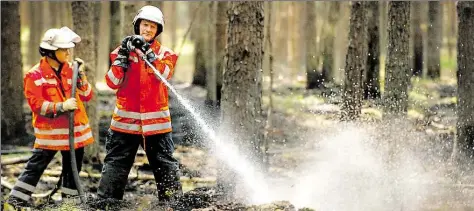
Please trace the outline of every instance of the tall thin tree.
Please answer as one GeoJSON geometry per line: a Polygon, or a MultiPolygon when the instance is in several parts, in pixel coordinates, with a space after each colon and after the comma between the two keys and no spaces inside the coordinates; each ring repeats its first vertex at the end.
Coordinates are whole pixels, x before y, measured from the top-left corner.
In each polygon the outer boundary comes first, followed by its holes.
{"type": "Polygon", "coordinates": [[[409,46],[410,2],[389,2],[388,31],[388,42],[387,59],[385,69],[385,81],[384,104],[384,108],[385,112],[393,114],[403,114],[407,112],[408,104],[408,87],[410,80],[411,73],[409,67],[409,46]]]}
{"type": "Polygon", "coordinates": [[[363,72],[365,71],[367,63],[368,43],[367,45],[368,37],[367,10],[367,2],[352,2],[349,37],[349,45],[346,57],[345,76],[342,110],[342,114],[341,118],[344,120],[355,120],[361,115],[361,106],[363,94],[363,89],[362,85],[363,81],[363,72]]]}
{"type": "Polygon", "coordinates": [[[74,31],[80,36],[82,40],[74,49],[74,55],[84,60],[86,64],[86,73],[88,80],[92,87],[94,95],[90,101],[86,105],[86,109],[89,120],[89,123],[92,129],[94,138],[96,140],[94,144],[86,147],[86,152],[85,159],[91,162],[95,162],[99,161],[99,156],[98,154],[100,150],[99,143],[98,123],[99,119],[97,108],[98,101],[97,100],[98,92],[95,86],[96,82],[96,49],[94,41],[95,37],[93,29],[93,7],[92,2],[75,1],[71,3],[72,10],[74,31]]]}
{"type": "Polygon", "coordinates": [[[9,1],[8,2],[2,1],[1,6],[2,19],[1,22],[1,51],[2,55],[1,70],[1,107],[2,125],[1,130],[2,140],[2,144],[9,143],[12,139],[25,135],[25,115],[23,109],[24,98],[23,91],[22,56],[20,51],[21,47],[20,40],[20,27],[19,2],[9,1]]]}
{"type": "Polygon", "coordinates": [[[458,42],[457,47],[458,51],[457,56],[458,68],[457,72],[458,90],[457,113],[458,119],[456,127],[457,129],[457,137],[455,147],[453,153],[453,157],[462,167],[472,167],[474,152],[474,91],[474,40],[471,38],[474,33],[474,2],[466,1],[461,1],[457,3],[458,21],[458,42]]]}
{"type": "MultiPolygon", "coordinates": [[[[228,46],[226,52],[226,66],[224,74],[221,108],[221,125],[223,130],[228,131],[239,145],[242,150],[238,151],[245,152],[249,161],[258,166],[258,162],[253,163],[252,161],[261,161],[262,155],[260,150],[260,146],[263,135],[261,128],[262,71],[263,53],[264,20],[263,1],[252,1],[242,2],[236,1],[230,3],[228,14],[229,22],[227,40],[228,46]]],[[[231,184],[235,184],[234,177],[226,177],[224,181],[224,185],[220,185],[225,190],[234,189],[231,184]]]]}

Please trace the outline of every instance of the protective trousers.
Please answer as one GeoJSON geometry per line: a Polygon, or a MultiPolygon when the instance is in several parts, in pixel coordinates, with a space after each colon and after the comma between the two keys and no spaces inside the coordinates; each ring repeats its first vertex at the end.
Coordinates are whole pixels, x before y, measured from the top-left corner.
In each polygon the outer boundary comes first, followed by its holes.
{"type": "MultiPolygon", "coordinates": [[[[11,200],[20,200],[26,202],[28,202],[32,194],[35,190],[41,176],[58,151],[35,148],[32,150],[33,154],[29,159],[24,170],[19,177],[16,183],[10,193],[11,200]]],[[[62,174],[61,181],[62,185],[61,190],[63,197],[77,196],[78,192],[74,180],[71,165],[71,157],[69,151],[61,151],[62,157],[62,174]]],[[[81,171],[83,155],[84,155],[84,148],[80,148],[75,150],[78,171],[81,171]]]]}
{"type": "Polygon", "coordinates": [[[97,195],[101,198],[113,198],[122,200],[129,173],[133,164],[139,146],[141,145],[145,150],[148,160],[153,171],[154,176],[158,192],[158,197],[161,202],[169,202],[178,198],[182,193],[182,189],[180,181],[179,168],[178,161],[173,157],[174,145],[172,138],[171,133],[160,134],[148,136],[130,134],[114,131],[109,129],[109,133],[106,140],[106,156],[104,160],[104,164],[97,195]]]}

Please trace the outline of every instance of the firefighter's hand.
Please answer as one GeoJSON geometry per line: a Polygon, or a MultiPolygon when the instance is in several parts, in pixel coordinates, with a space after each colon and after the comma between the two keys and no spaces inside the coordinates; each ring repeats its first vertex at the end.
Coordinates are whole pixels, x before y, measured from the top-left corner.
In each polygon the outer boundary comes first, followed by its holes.
{"type": "Polygon", "coordinates": [[[151,62],[155,61],[157,58],[156,54],[153,51],[150,47],[151,47],[150,43],[146,42],[143,36],[139,35],[134,35],[132,38],[132,45],[146,55],[148,61],[151,62]]]}
{"type": "Polygon", "coordinates": [[[131,37],[133,36],[128,36],[123,39],[120,47],[118,51],[118,55],[114,61],[112,65],[123,67],[123,70],[126,71],[129,66],[128,62],[128,58],[130,53],[130,49],[129,48],[131,45],[131,37]]]}
{"type": "Polygon", "coordinates": [[[77,106],[77,102],[76,98],[71,98],[67,99],[67,100],[63,102],[62,106],[62,110],[65,111],[69,111],[74,110],[78,108],[77,106]]]}
{"type": "Polygon", "coordinates": [[[87,83],[87,79],[84,61],[82,59],[78,58],[77,58],[74,60],[78,63],[79,67],[77,86],[80,87],[87,83]]]}

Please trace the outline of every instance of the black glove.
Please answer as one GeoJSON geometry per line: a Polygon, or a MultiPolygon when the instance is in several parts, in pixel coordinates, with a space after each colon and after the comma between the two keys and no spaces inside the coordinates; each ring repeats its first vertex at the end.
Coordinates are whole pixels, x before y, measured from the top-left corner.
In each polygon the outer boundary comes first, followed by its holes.
{"type": "Polygon", "coordinates": [[[148,61],[151,62],[155,61],[157,58],[156,54],[153,51],[150,47],[151,47],[151,44],[145,41],[144,37],[140,35],[134,35],[131,42],[134,47],[137,48],[143,52],[146,56],[148,61]]]}
{"type": "Polygon", "coordinates": [[[133,45],[131,45],[131,40],[132,36],[128,36],[123,39],[120,47],[118,52],[118,56],[116,58],[113,63],[113,65],[119,66],[124,68],[124,72],[129,66],[128,61],[128,57],[131,49],[129,48],[133,45]]]}

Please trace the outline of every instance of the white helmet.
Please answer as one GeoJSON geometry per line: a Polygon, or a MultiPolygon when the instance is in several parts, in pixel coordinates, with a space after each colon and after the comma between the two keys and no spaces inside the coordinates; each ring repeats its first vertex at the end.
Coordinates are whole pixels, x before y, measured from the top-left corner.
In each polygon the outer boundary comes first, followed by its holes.
{"type": "Polygon", "coordinates": [[[159,8],[152,6],[149,5],[142,7],[134,18],[132,24],[134,26],[134,30],[135,34],[139,35],[139,25],[140,21],[137,20],[143,19],[157,23],[158,27],[158,29],[157,33],[155,37],[157,36],[163,31],[164,27],[164,21],[163,14],[159,8]]]}
{"type": "Polygon", "coordinates": [[[67,27],[63,27],[60,29],[54,28],[46,31],[42,39],[40,44],[40,48],[46,49],[49,50],[56,50],[59,48],[71,48],[75,46],[75,43],[79,43],[81,40],[80,36],[67,27]]]}

